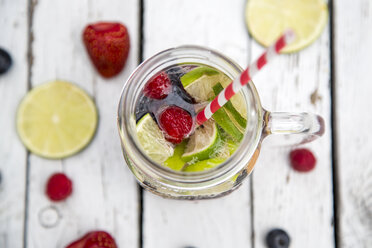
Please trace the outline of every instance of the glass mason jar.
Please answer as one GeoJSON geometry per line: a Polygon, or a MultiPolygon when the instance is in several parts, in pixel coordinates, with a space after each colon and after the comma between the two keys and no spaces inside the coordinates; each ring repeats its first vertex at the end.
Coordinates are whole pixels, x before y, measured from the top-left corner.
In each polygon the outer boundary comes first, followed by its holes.
{"type": "Polygon", "coordinates": [[[324,123],[322,118],[316,115],[305,113],[272,113],[263,109],[256,88],[252,82],[242,89],[247,109],[247,125],[243,139],[235,153],[223,163],[216,167],[202,172],[189,172],[175,171],[164,167],[150,160],[141,149],[136,136],[136,128],[135,107],[144,86],[151,77],[158,72],[170,66],[184,63],[191,64],[196,63],[213,67],[224,73],[233,80],[243,71],[241,67],[230,59],[223,55],[210,49],[197,46],[182,46],[163,51],[148,59],[138,66],[124,85],[119,103],[117,120],[123,153],[126,163],[141,185],[146,189],[160,196],[177,199],[205,199],[218,197],[228,194],[238,187],[241,183],[252,171],[258,157],[262,140],[269,134],[284,134],[294,136],[300,142],[307,142],[322,135],[324,131],[324,123]]]}

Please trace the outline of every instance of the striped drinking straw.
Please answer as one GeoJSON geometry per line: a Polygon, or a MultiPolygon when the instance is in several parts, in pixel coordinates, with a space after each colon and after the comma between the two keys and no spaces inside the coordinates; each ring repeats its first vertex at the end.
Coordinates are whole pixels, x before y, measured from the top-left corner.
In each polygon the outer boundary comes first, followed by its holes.
{"type": "Polygon", "coordinates": [[[278,55],[281,50],[287,45],[291,43],[295,40],[295,35],[292,30],[288,29],[283,34],[275,43],[271,46],[253,63],[245,70],[235,79],[222,91],[201,111],[197,114],[196,118],[197,124],[201,125],[206,121],[219,109],[233,96],[240,91],[241,88],[246,85],[257,72],[261,70],[261,68],[278,55]]]}

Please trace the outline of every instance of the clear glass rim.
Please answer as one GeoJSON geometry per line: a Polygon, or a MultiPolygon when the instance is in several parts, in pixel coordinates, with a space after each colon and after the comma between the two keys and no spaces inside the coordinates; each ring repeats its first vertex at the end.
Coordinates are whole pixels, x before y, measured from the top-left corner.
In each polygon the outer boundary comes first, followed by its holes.
{"type": "MultiPolygon", "coordinates": [[[[133,86],[133,81],[138,75],[147,70],[147,66],[151,63],[161,60],[171,55],[175,52],[189,52],[193,51],[193,53],[202,52],[207,53],[216,58],[222,59],[222,61],[235,69],[239,74],[243,69],[231,59],[212,49],[200,46],[190,45],[185,45],[177,47],[171,48],[162,51],[143,61],[133,72],[123,86],[121,93],[117,114],[118,127],[123,149],[129,149],[134,155],[130,156],[129,152],[126,153],[129,158],[147,164],[146,168],[141,168],[157,177],[181,183],[200,183],[221,177],[224,175],[228,177],[233,175],[242,169],[234,165],[237,163],[232,163],[233,160],[240,160],[245,156],[251,157],[258,147],[261,140],[263,124],[263,110],[257,90],[251,81],[247,87],[243,89],[243,94],[246,99],[249,90],[253,96],[257,112],[257,124],[254,142],[250,144],[246,134],[234,154],[225,161],[216,167],[211,169],[199,172],[184,172],[172,170],[154,162],[147,157],[138,146],[134,137],[130,134],[132,130],[128,130],[131,121],[129,113],[123,109],[126,103],[125,97],[131,87],[139,87],[133,86]]],[[[240,166],[244,167],[245,165],[240,166]]]]}

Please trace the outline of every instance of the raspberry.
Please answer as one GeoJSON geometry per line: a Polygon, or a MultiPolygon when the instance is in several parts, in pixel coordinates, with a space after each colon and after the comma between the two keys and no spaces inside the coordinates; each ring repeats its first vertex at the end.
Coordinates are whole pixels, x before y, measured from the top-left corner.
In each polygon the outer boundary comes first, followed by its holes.
{"type": "Polygon", "coordinates": [[[65,174],[61,173],[56,173],[51,176],[48,181],[46,187],[46,193],[50,200],[55,201],[61,201],[67,198],[72,192],[72,182],[65,174]]]}
{"type": "Polygon", "coordinates": [[[159,120],[160,128],[165,132],[165,136],[167,140],[175,144],[182,142],[182,139],[186,137],[191,132],[193,124],[193,120],[191,116],[188,112],[181,108],[174,106],[166,108],[160,115],[159,120]]]}
{"type": "Polygon", "coordinates": [[[312,170],[315,167],[316,163],[316,159],[311,151],[307,149],[296,149],[290,152],[290,158],[292,167],[297,171],[302,172],[308,172],[312,170]]]}
{"type": "Polygon", "coordinates": [[[117,248],[117,246],[114,239],[113,238],[109,233],[102,231],[98,231],[91,233],[89,237],[88,237],[84,246],[84,248],[117,248]]]}
{"type": "Polygon", "coordinates": [[[104,231],[93,231],[88,233],[79,239],[68,245],[66,248],[117,248],[115,241],[112,236],[108,233],[104,231]]]}
{"type": "Polygon", "coordinates": [[[143,92],[147,97],[155,99],[164,99],[171,91],[171,82],[169,78],[165,72],[163,72],[153,77],[148,81],[143,90],[143,92]]]}

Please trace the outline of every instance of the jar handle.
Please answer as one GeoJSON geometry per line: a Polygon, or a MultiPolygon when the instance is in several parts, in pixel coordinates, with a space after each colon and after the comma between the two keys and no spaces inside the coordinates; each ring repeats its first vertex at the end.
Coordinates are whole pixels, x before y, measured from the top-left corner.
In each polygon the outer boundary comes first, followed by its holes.
{"type": "Polygon", "coordinates": [[[297,143],[301,144],[309,142],[314,140],[324,134],[325,126],[324,121],[322,117],[318,115],[309,113],[299,113],[277,112],[273,112],[265,111],[265,124],[263,132],[265,137],[271,134],[283,134],[297,136],[301,138],[297,143]]]}

